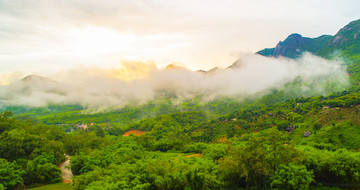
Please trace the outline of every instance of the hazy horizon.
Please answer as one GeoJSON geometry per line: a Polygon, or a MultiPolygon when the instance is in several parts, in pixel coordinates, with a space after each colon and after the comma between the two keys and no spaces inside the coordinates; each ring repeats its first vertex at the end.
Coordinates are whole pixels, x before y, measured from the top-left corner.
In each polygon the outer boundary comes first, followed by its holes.
{"type": "Polygon", "coordinates": [[[118,68],[121,62],[154,62],[158,68],[174,63],[182,65],[192,70],[202,69],[206,70],[216,67],[224,67],[228,66],[241,57],[255,52],[262,49],[275,46],[279,40],[284,40],[290,33],[297,33],[309,37],[315,37],[325,34],[334,35],[339,29],[353,20],[360,18],[360,13],[357,9],[360,5],[359,1],[324,1],[287,1],[283,0],[271,1],[258,0],[253,2],[228,0],[220,2],[216,1],[130,1],[126,0],[101,2],[96,0],[84,1],[75,0],[71,1],[10,1],[0,0],[0,44],[0,76],[2,84],[8,83],[30,74],[35,74],[49,76],[62,70],[75,69],[79,67],[118,68]]]}
{"type": "Polygon", "coordinates": [[[301,58],[294,60],[286,58],[273,58],[254,54],[243,57],[233,68],[212,71],[208,73],[196,72],[180,67],[174,67],[160,70],[154,63],[134,62],[127,62],[120,68],[107,68],[83,67],[59,72],[53,75],[52,80],[48,78],[30,77],[6,86],[0,86],[0,105],[39,106],[46,106],[50,104],[76,104],[97,110],[106,109],[116,109],[128,105],[144,104],[150,101],[169,98],[179,102],[197,98],[204,102],[215,100],[222,97],[230,97],[239,99],[259,97],[276,89],[284,89],[285,85],[296,82],[298,95],[304,96],[317,95],[327,95],[347,87],[349,83],[346,73],[346,65],[342,59],[327,60],[306,52],[301,58]]]}

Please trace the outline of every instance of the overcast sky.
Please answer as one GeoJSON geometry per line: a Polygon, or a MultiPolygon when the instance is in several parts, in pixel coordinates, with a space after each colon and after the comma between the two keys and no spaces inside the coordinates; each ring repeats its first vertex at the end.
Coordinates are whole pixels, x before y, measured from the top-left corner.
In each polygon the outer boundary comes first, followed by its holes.
{"type": "Polygon", "coordinates": [[[10,78],[26,74],[49,74],[58,70],[72,68],[79,66],[116,67],[124,60],[154,62],[160,67],[173,63],[181,64],[191,69],[209,69],[216,66],[225,67],[231,64],[245,53],[252,53],[267,47],[274,47],[279,40],[284,40],[290,33],[297,33],[309,37],[316,37],[323,34],[334,34],[342,27],[351,21],[360,19],[360,0],[209,0],[109,0],[105,1],[94,0],[0,0],[0,73],[1,81],[5,81],[6,77],[10,78]]]}

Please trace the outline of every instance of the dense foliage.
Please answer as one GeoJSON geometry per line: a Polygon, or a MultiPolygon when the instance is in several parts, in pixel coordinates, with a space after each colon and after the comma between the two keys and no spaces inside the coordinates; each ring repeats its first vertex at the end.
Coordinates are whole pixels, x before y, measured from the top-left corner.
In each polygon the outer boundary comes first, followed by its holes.
{"type": "Polygon", "coordinates": [[[65,149],[64,144],[66,133],[62,130],[55,126],[48,126],[46,125],[33,123],[32,121],[15,119],[12,117],[10,112],[0,113],[0,184],[9,189],[18,188],[25,185],[61,182],[61,171],[57,166],[64,158],[65,149]]]}
{"type": "Polygon", "coordinates": [[[268,189],[304,189],[320,186],[332,186],[357,188],[360,181],[360,153],[357,152],[360,146],[360,120],[358,116],[360,105],[360,92],[346,91],[328,97],[319,96],[279,101],[274,103],[266,101],[271,95],[244,104],[236,111],[220,117],[201,111],[178,112],[134,121],[122,127],[115,128],[110,125],[94,123],[86,128],[76,128],[70,132],[66,126],[52,126],[25,119],[13,117],[10,112],[2,112],[0,119],[1,185],[8,189],[31,185],[61,182],[60,170],[56,166],[63,161],[65,153],[71,155],[71,169],[74,176],[74,189],[238,189],[245,188],[268,189]],[[134,130],[142,131],[139,136],[122,136],[125,132],[134,130]]]}
{"type": "MultiPolygon", "coordinates": [[[[307,81],[299,79],[280,88],[271,90],[266,94],[257,95],[253,98],[221,97],[212,101],[202,101],[201,97],[189,100],[178,101],[172,98],[158,100],[141,105],[130,105],[118,109],[106,110],[89,110],[77,105],[50,105],[46,107],[36,108],[13,106],[2,107],[0,115],[0,189],[18,189],[61,181],[61,172],[58,165],[64,161],[66,155],[70,156],[71,170],[73,174],[73,188],[78,190],[87,189],[233,189],[280,189],[339,188],[360,189],[360,120],[359,116],[360,102],[360,75],[359,42],[350,38],[357,39],[358,35],[356,28],[360,27],[359,20],[349,24],[350,29],[340,30],[337,35],[318,38],[316,43],[304,46],[302,50],[309,50],[328,58],[342,57],[347,61],[350,86],[339,85],[336,78],[318,78],[307,81]]],[[[274,50],[267,49],[263,53],[271,55],[274,50]]]]}

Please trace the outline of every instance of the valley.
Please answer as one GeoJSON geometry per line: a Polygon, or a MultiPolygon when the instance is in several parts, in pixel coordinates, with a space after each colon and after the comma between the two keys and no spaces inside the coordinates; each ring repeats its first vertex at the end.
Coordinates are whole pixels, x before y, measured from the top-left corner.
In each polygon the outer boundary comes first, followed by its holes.
{"type": "MultiPolygon", "coordinates": [[[[93,189],[344,189],[360,189],[360,37],[360,19],[350,23],[333,36],[326,35],[315,38],[306,38],[294,33],[274,47],[257,52],[260,61],[267,55],[267,60],[305,65],[306,60],[324,61],[325,65],[339,59],[344,61],[339,64],[318,68],[330,68],[328,73],[308,75],[302,73],[292,78],[287,75],[282,79],[261,88],[247,94],[240,88],[234,92],[225,87],[221,88],[225,93],[212,93],[215,87],[207,84],[216,83],[216,78],[203,77],[218,72],[225,72],[220,76],[233,75],[233,69],[241,70],[243,61],[239,60],[226,69],[200,72],[182,70],[178,71],[158,70],[156,74],[163,72],[170,75],[180,74],[195,76],[194,79],[204,80],[204,87],[199,84],[200,92],[186,85],[173,83],[168,88],[161,88],[163,83],[146,92],[153,95],[151,99],[128,99],[134,92],[124,95],[122,91],[114,91],[104,88],[104,92],[96,92],[86,89],[91,98],[72,102],[68,99],[74,91],[66,91],[65,85],[50,79],[35,76],[27,77],[8,85],[1,96],[0,131],[0,189],[59,189],[66,188],[78,190],[93,189]],[[97,107],[90,103],[98,101],[99,96],[125,104],[118,106],[97,107]],[[32,106],[33,96],[40,96],[41,102],[49,100],[45,106],[32,106]],[[25,104],[11,104],[15,100],[20,100],[25,104]]],[[[127,88],[134,83],[126,83],[127,88]]],[[[295,70],[301,67],[294,66],[295,70]]]]}

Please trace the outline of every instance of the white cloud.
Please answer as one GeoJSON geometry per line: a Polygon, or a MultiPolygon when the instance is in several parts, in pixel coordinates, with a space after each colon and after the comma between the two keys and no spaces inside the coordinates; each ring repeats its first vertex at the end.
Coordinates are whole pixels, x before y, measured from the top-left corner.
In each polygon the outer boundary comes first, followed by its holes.
{"type": "MultiPolygon", "coordinates": [[[[60,72],[53,77],[59,82],[36,77],[31,80],[22,81],[0,88],[0,100],[8,104],[38,106],[43,106],[50,103],[61,104],[79,104],[91,108],[121,107],[130,103],[142,103],[171,95],[181,100],[201,96],[208,100],[221,96],[239,96],[244,97],[253,96],[260,93],[265,93],[274,88],[280,88],[292,81],[302,79],[304,87],[310,82],[323,77],[334,80],[339,84],[346,86],[348,82],[346,77],[345,68],[341,60],[329,61],[306,53],[301,59],[293,60],[282,58],[278,59],[265,57],[258,55],[247,55],[242,58],[234,69],[219,70],[215,72],[205,74],[188,70],[183,68],[167,69],[158,69],[154,63],[130,62],[124,63],[121,68],[115,68],[109,69],[84,67],[73,70],[60,72]]],[[[322,95],[333,91],[335,89],[326,89],[322,84],[312,83],[313,87],[313,94],[322,95]]]]}
{"type": "Polygon", "coordinates": [[[271,47],[291,33],[297,32],[305,36],[315,37],[324,34],[333,34],[344,25],[353,20],[360,18],[360,13],[357,9],[360,5],[358,0],[337,0],[333,1],[321,0],[316,1],[306,0],[301,1],[291,0],[257,0],[253,1],[241,0],[210,1],[200,0],[188,0],[176,1],[154,0],[150,1],[142,0],[137,1],[129,0],[112,0],[104,2],[99,0],[86,0],[52,1],[43,0],[29,1],[12,1],[0,0],[0,72],[10,72],[19,71],[19,67],[27,73],[34,70],[44,73],[51,73],[54,67],[59,68],[67,68],[81,65],[114,66],[121,60],[131,59],[136,60],[154,60],[160,67],[175,61],[182,63],[193,69],[209,69],[216,66],[225,67],[238,59],[238,54],[244,52],[254,52],[266,47],[271,47]]]}

